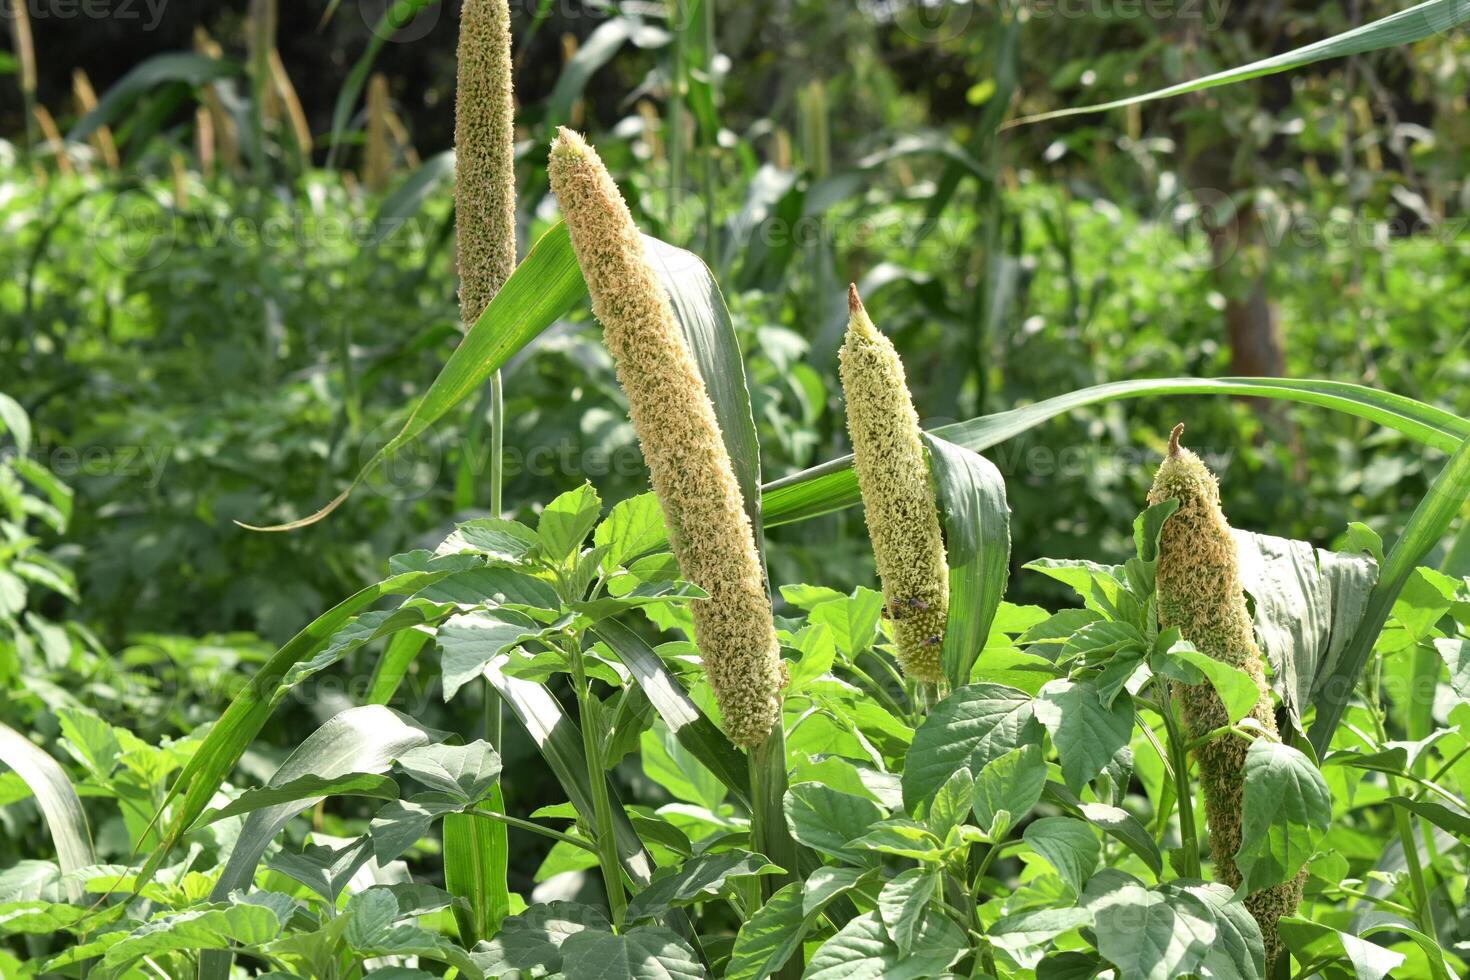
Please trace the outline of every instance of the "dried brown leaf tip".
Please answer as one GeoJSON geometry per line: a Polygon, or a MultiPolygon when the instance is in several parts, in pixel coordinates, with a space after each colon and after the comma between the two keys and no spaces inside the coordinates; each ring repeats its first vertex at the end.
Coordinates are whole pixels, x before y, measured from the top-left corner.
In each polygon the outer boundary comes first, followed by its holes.
{"type": "Polygon", "coordinates": [[[937,683],[943,676],[941,653],[948,609],[948,566],[918,416],[911,399],[901,360],[893,344],[874,327],[854,284],[848,291],[850,321],[844,344],[839,353],[841,378],[847,405],[847,421],[868,529],[884,593],[886,613],[893,623],[900,663],[906,675],[922,683],[937,683]]]}
{"type": "MultiPolygon", "coordinates": [[[[1152,505],[1176,498],[1180,505],[1162,527],[1156,580],[1160,624],[1178,630],[1204,654],[1243,671],[1254,680],[1259,696],[1249,716],[1269,734],[1277,734],[1274,709],[1241,583],[1234,539],[1221,507],[1218,480],[1197,454],[1181,446],[1182,422],[1171,432],[1168,453],[1158,470],[1147,500],[1152,505]]],[[[1216,877],[1235,889],[1243,880],[1233,858],[1240,848],[1246,740],[1228,733],[1203,744],[1194,752],[1199,769],[1216,877]]],[[[1261,927],[1269,965],[1281,949],[1276,920],[1295,911],[1301,899],[1306,870],[1296,878],[1247,897],[1246,905],[1261,927]]],[[[1228,711],[1211,684],[1176,685],[1174,689],[1188,733],[1196,739],[1228,724],[1228,711]]]]}
{"type": "Polygon", "coordinates": [[[623,199],[595,150],[580,135],[562,128],[552,146],[548,173],[616,369],[683,575],[710,595],[693,604],[696,640],[730,740],[748,748],[762,743],[779,720],[784,676],[771,608],[753,532],[707,390],[675,320],[666,294],[647,261],[641,237],[623,199]]]}

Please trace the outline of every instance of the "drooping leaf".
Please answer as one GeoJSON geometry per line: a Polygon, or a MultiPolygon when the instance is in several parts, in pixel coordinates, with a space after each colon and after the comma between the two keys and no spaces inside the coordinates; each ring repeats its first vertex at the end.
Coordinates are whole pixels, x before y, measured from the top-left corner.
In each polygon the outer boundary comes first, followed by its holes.
{"type": "Polygon", "coordinates": [[[1330,827],[1332,817],[1331,794],[1320,772],[1301,751],[1266,739],[1256,739],[1248,749],[1245,763],[1241,829],[1242,843],[1235,859],[1247,891],[1256,892],[1291,878],[1312,854],[1317,842],[1330,827]]]}
{"type": "Polygon", "coordinates": [[[628,921],[657,916],[670,908],[717,896],[726,886],[726,882],[779,870],[759,855],[739,850],[697,856],[668,872],[657,874],[648,887],[633,897],[628,904],[626,914],[628,921]]]}
{"type": "MultiPolygon", "coordinates": [[[[96,863],[90,832],[81,802],[64,770],[49,756],[18,732],[0,723],[0,762],[18,774],[32,792],[50,833],[61,871],[66,874],[96,863]]],[[[65,888],[73,901],[81,898],[81,882],[69,880],[65,888]]]]}
{"type": "Polygon", "coordinates": [[[1132,699],[1125,695],[1114,699],[1110,707],[1105,704],[1094,683],[1057,679],[1044,685],[1034,701],[1035,717],[1046,727],[1058,752],[1064,777],[1072,791],[1077,792],[1106,767],[1118,751],[1129,743],[1133,727],[1132,699]]]}

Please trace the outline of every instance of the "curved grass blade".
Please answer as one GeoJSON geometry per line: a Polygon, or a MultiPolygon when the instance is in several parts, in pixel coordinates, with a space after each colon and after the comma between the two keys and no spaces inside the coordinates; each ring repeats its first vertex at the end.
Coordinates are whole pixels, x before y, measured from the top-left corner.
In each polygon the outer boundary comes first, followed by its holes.
{"type": "MultiPolygon", "coordinates": [[[[502,823],[482,819],[468,813],[452,813],[445,816],[442,827],[445,888],[452,895],[466,899],[469,908],[455,907],[454,913],[462,945],[471,949],[477,941],[491,939],[510,910],[510,899],[506,880],[509,852],[507,827],[502,823]]],[[[498,813],[507,813],[501,784],[497,781],[481,809],[498,813]]]]}
{"type": "Polygon", "coordinates": [[[138,887],[150,879],[189,826],[193,824],[275,709],[277,688],[291,667],[314,656],[351,617],[370,607],[384,596],[409,594],[435,582],[463,566],[451,562],[438,569],[400,573],[356,593],[313,621],[277,652],[256,674],[225,710],[173,784],[159,808],[160,815],[182,794],[182,801],[162,841],[140,872],[138,887]]]}
{"type": "MultiPolygon", "coordinates": [[[[64,875],[96,863],[87,821],[80,800],[65,772],[57,762],[13,728],[0,723],[0,762],[15,772],[30,789],[44,818],[56,850],[58,864],[64,875]]],[[[83,881],[68,877],[66,886],[70,900],[77,903],[83,896],[83,881]]]]}
{"type": "Polygon", "coordinates": [[[397,435],[381,448],[342,493],[315,514],[290,523],[273,526],[240,525],[251,530],[280,532],[298,529],[322,520],[338,507],[373,468],[429,428],[466,397],[479,389],[480,384],[504,363],[586,296],[586,287],[577,268],[565,226],[559,223],[542,236],[465,336],[421,400],[414,407],[397,435]]]}
{"type": "MultiPolygon", "coordinates": [[[[1177,378],[1124,381],[1088,387],[1020,408],[937,428],[932,434],[978,453],[1076,408],[1118,400],[1160,395],[1203,394],[1264,397],[1326,407],[1377,423],[1437,449],[1451,453],[1470,432],[1470,421],[1413,399],[1347,383],[1324,381],[1264,378],[1233,378],[1211,379],[1177,378]]],[[[820,516],[861,502],[849,455],[770,483],[763,488],[763,519],[767,528],[820,516]]]]}
{"type": "Polygon", "coordinates": [[[242,75],[244,69],[236,63],[193,52],[174,52],[154,56],[139,64],[120,79],[104,94],[93,109],[80,119],[67,136],[67,142],[83,142],[100,127],[115,122],[119,114],[138,99],[159,86],[174,83],[181,83],[196,88],[211,82],[242,75]]]}
{"type": "MultiPolygon", "coordinates": [[[[279,767],[266,786],[275,788],[307,776],[334,778],[352,773],[386,773],[396,757],[411,748],[429,744],[430,736],[410,719],[382,706],[369,705],[343,710],[306,738],[279,767]]],[[[210,895],[210,901],[225,902],[232,891],[250,889],[257,866],[270,843],[292,818],[321,801],[322,796],[286,802],[251,812],[245,821],[231,854],[210,895]]],[[[227,980],[232,954],[224,950],[208,950],[200,952],[199,980],[227,980]]]]}
{"type": "Polygon", "coordinates": [[[1010,551],[1009,509],[1003,477],[993,464],[977,454],[926,433],[931,469],[943,518],[950,571],[950,601],[942,654],[945,673],[952,689],[968,684],[970,672],[985,642],[1008,582],[1010,551]]]}
{"type": "Polygon", "coordinates": [[[643,236],[648,260],[668,293],[675,318],[695,358],[709,394],[756,537],[756,545],[765,561],[761,527],[761,471],[758,441],[742,357],[728,309],[712,272],[699,256],[649,236],[643,236]]]}
{"type": "Polygon", "coordinates": [[[592,628],[592,632],[605,643],[627,668],[658,714],[683,746],[719,779],[744,806],[750,807],[747,765],[745,758],[703,713],[664,666],[658,655],[631,629],[613,619],[606,619],[592,628]]]}
{"type": "Polygon", "coordinates": [[[380,51],[401,27],[406,26],[423,9],[439,0],[395,0],[384,12],[372,30],[372,36],[367,47],[347,76],[334,105],[326,168],[330,170],[335,168],[342,137],[350,120],[355,106],[380,51]]]}
{"type": "Polygon", "coordinates": [[[1353,696],[1359,678],[1396,600],[1413,571],[1444,537],[1470,494],[1470,439],[1466,439],[1460,446],[1435,479],[1409,519],[1401,534],[1386,556],[1378,581],[1369,596],[1367,606],[1357,630],[1336,660],[1330,672],[1319,679],[1312,699],[1317,708],[1316,717],[1308,732],[1309,739],[1319,758],[1323,756],[1353,696]]]}
{"type": "MultiPolygon", "coordinates": [[[[595,825],[592,798],[581,733],[575,722],[565,714],[555,696],[539,684],[505,675],[496,661],[484,669],[485,676],[518,719],[555,775],[577,811],[589,825],[595,825]]],[[[614,830],[623,869],[637,887],[642,888],[651,880],[654,865],[617,798],[615,788],[609,785],[609,794],[613,801],[614,830]]]]}
{"type": "Polygon", "coordinates": [[[1172,97],[1302,67],[1320,61],[1409,44],[1470,21],[1470,5],[1463,0],[1428,0],[1415,6],[1315,43],[1248,64],[1150,92],[1104,103],[1056,110],[1016,119],[1003,126],[1002,130],[1043,121],[1104,111],[1172,97]]]}

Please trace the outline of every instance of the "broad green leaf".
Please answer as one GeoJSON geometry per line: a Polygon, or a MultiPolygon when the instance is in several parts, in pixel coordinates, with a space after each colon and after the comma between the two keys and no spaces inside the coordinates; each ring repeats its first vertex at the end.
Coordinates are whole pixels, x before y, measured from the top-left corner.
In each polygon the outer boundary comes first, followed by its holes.
{"type": "Polygon", "coordinates": [[[951,830],[965,821],[971,810],[974,791],[974,780],[968,768],[962,767],[938,790],[925,818],[928,830],[941,841],[947,838],[951,830]]]}
{"type": "Polygon", "coordinates": [[[1096,686],[1092,683],[1060,679],[1049,682],[1041,689],[1034,702],[1035,717],[1046,727],[1058,752],[1064,777],[1069,787],[1076,793],[1106,767],[1118,750],[1127,745],[1132,734],[1133,714],[1131,699],[1126,696],[1116,698],[1110,707],[1105,706],[1096,686]]]}
{"type": "Polygon", "coordinates": [[[1060,909],[1035,909],[1004,916],[991,925],[985,934],[994,945],[1015,955],[1043,948],[1058,936],[1093,923],[1092,913],[1086,908],[1073,907],[1060,909]]]}
{"type": "Polygon", "coordinates": [[[582,930],[567,937],[561,944],[562,968],[566,980],[606,980],[613,977],[635,980],[702,980],[708,975],[697,954],[676,933],[660,927],[640,926],[618,935],[594,930],[582,930]]]}
{"type": "Polygon", "coordinates": [[[467,683],[481,675],[485,668],[505,651],[541,633],[542,627],[524,615],[507,609],[475,611],[454,616],[439,627],[436,634],[438,643],[443,652],[441,691],[445,700],[450,700],[467,683]]]}
{"type": "Polygon", "coordinates": [[[414,597],[442,604],[452,603],[463,606],[479,605],[525,607],[547,610],[560,610],[561,604],[554,587],[547,582],[505,567],[490,566],[472,568],[453,574],[417,592],[414,597]]]}
{"type": "Polygon", "coordinates": [[[808,623],[830,627],[838,649],[849,658],[854,658],[870,648],[874,642],[879,621],[882,614],[883,598],[881,592],[859,586],[851,597],[844,597],[821,603],[813,607],[808,617],[808,623]]]}
{"type": "Polygon", "coordinates": [[[118,969],[143,957],[179,950],[218,951],[228,949],[232,944],[259,945],[275,939],[282,926],[276,912],[263,905],[240,902],[232,905],[217,905],[208,908],[166,913],[152,919],[109,948],[103,958],[103,965],[118,969]]]}
{"type": "Polygon", "coordinates": [[[779,889],[739,930],[725,975],[726,980],[760,980],[779,971],[788,961],[823,910],[834,900],[858,887],[872,872],[854,868],[822,867],[812,873],[805,884],[794,882],[779,889]]]}
{"type": "Polygon", "coordinates": [[[1179,894],[1149,889],[1117,871],[1096,875],[1085,901],[1094,916],[1098,950],[1128,980],[1166,980],[1196,971],[1215,943],[1218,932],[1213,911],[1199,899],[1182,900],[1179,894]]]}
{"type": "Polygon", "coordinates": [[[879,894],[878,909],[888,935],[903,956],[910,955],[925,919],[930,899],[935,895],[938,883],[938,870],[932,867],[921,867],[905,870],[886,883],[879,894]]]}
{"type": "Polygon", "coordinates": [[[904,956],[887,934],[878,912],[870,912],[851,920],[816,951],[803,975],[804,980],[848,980],[859,977],[869,980],[917,980],[941,975],[970,947],[966,935],[946,917],[933,912],[925,916],[918,928],[912,953],[904,956]]]}
{"type": "MultiPolygon", "coordinates": [[[[64,770],[49,756],[18,732],[0,723],[0,762],[12,769],[29,787],[47,825],[61,871],[66,874],[96,863],[86,816],[79,798],[64,770]]],[[[82,887],[80,881],[68,880],[66,890],[73,900],[81,899],[82,887]]]]}
{"type": "Polygon", "coordinates": [[[268,787],[247,791],[224,806],[206,811],[194,825],[194,829],[206,826],[219,820],[252,812],[263,808],[310,798],[317,799],[336,795],[358,796],[392,801],[398,797],[398,785],[389,777],[373,773],[349,773],[341,776],[331,777],[309,774],[275,787],[268,787]]]}
{"type": "Polygon", "coordinates": [[[563,493],[547,504],[538,521],[537,533],[543,555],[552,563],[559,564],[578,552],[587,536],[598,522],[602,505],[600,498],[590,483],[585,483],[580,487],[563,493]]]}
{"type": "Polygon", "coordinates": [[[1367,556],[1342,554],[1315,548],[1311,543],[1235,530],[1234,534],[1242,583],[1252,597],[1255,632],[1272,665],[1273,683],[1295,720],[1310,700],[1317,678],[1332,671],[1338,657],[1357,628],[1378,573],[1377,563],[1367,556]]]}
{"type": "Polygon", "coordinates": [[[1438,638],[1433,641],[1434,647],[1448,670],[1449,683],[1456,696],[1464,700],[1470,700],[1470,641],[1457,638],[1438,638]]]}
{"type": "Polygon", "coordinates": [[[907,754],[902,780],[905,808],[911,813],[928,800],[958,768],[965,766],[978,773],[993,760],[1016,748],[1039,740],[1041,729],[1033,714],[1032,699],[1022,691],[1004,685],[981,683],[960,688],[935,706],[917,730],[907,754]]]}
{"type": "Polygon", "coordinates": [[[1082,896],[1084,887],[1096,868],[1101,852],[1101,845],[1094,831],[1085,822],[1069,817],[1042,817],[1029,824],[1022,835],[1026,844],[1049,863],[1078,896],[1082,896]]]}
{"type": "Polygon", "coordinates": [[[1012,120],[1004,128],[1136,105],[1286,71],[1323,61],[1381,49],[1401,47],[1445,31],[1470,20],[1470,11],[1461,0],[1428,0],[1417,5],[1317,42],[1260,60],[1146,93],[1097,104],[1055,110],[1012,120]]]}
{"type": "Polygon", "coordinates": [[[791,787],[785,794],[784,807],[785,818],[792,835],[799,843],[851,863],[862,863],[866,860],[860,852],[847,847],[848,842],[863,836],[872,825],[883,819],[883,812],[876,804],[865,798],[837,791],[815,783],[801,783],[791,787]]]}
{"type": "Polygon", "coordinates": [[[628,922],[656,916],[671,908],[718,896],[726,888],[726,882],[779,870],[759,855],[739,850],[733,850],[694,857],[679,866],[657,874],[649,885],[629,902],[626,914],[628,922]]]}
{"type": "Polygon", "coordinates": [[[1244,769],[1244,787],[1242,807],[1241,846],[1235,858],[1246,890],[1254,893],[1291,878],[1310,857],[1318,840],[1331,828],[1332,808],[1330,793],[1321,773],[1303,753],[1290,747],[1264,739],[1255,740],[1248,749],[1244,769]]]}
{"type": "Polygon", "coordinates": [[[611,926],[602,912],[591,907],[570,902],[557,901],[532,906],[520,914],[508,917],[495,937],[490,940],[486,948],[473,954],[478,965],[490,976],[499,976],[515,971],[521,971],[523,975],[547,975],[560,973],[562,969],[561,947],[567,938],[585,931],[607,933],[611,926]]]}
{"type": "Polygon", "coordinates": [[[1157,844],[1146,828],[1131,814],[1119,807],[1095,802],[1083,802],[1062,784],[1048,781],[1043,790],[1044,797],[1066,811],[1084,819],[1127,847],[1143,860],[1155,875],[1163,874],[1163,860],[1157,844]]]}
{"type": "Polygon", "coordinates": [[[954,688],[968,681],[971,669],[985,642],[1008,583],[1010,558],[1010,512],[1003,478],[994,465],[978,454],[931,435],[925,437],[938,502],[944,519],[947,557],[950,568],[950,606],[941,656],[946,676],[954,688]]]}
{"type": "Polygon", "coordinates": [[[1189,645],[1180,643],[1171,648],[1164,656],[1186,664],[1202,675],[1201,681],[1209,682],[1220,697],[1231,724],[1237,723],[1249,713],[1262,695],[1252,678],[1242,670],[1212,658],[1189,645]]]}
{"type": "Polygon", "coordinates": [[[665,545],[667,538],[662,511],[655,493],[647,492],[621,501],[610,510],[607,518],[596,527],[593,540],[595,546],[604,547],[604,568],[608,570],[626,565],[632,560],[665,545]]]}
{"type": "Polygon", "coordinates": [[[974,781],[972,803],[976,824],[983,829],[990,828],[993,824],[997,813],[1003,810],[1010,814],[1010,826],[1018,825],[1039,801],[1046,783],[1047,770],[1039,745],[1031,744],[1011,751],[997,758],[983,769],[974,781]]]}
{"type": "Polygon", "coordinates": [[[517,521],[488,517],[480,518],[457,525],[456,530],[445,539],[436,551],[438,555],[459,554],[469,552],[483,555],[491,561],[519,565],[539,546],[539,538],[535,531],[517,521]]]}
{"type": "Polygon", "coordinates": [[[1326,925],[1293,916],[1285,916],[1277,923],[1282,942],[1300,962],[1315,963],[1345,958],[1351,966],[1355,980],[1382,980],[1391,976],[1405,960],[1405,956],[1368,941],[1350,933],[1340,931],[1326,925]]]}
{"type": "MultiPolygon", "coordinates": [[[[386,771],[396,757],[411,748],[429,743],[428,735],[404,716],[382,706],[370,705],[348,709],[338,714],[306,738],[286,760],[267,784],[269,788],[278,788],[310,774],[327,779],[354,773],[380,773],[386,771]]],[[[233,890],[250,888],[258,864],[270,843],[292,818],[319,801],[319,797],[293,800],[250,812],[210,896],[212,901],[224,902],[233,890]]],[[[199,980],[223,980],[229,973],[231,954],[212,950],[201,955],[199,980]]]]}
{"type": "Polygon", "coordinates": [[[1313,700],[1317,713],[1308,735],[1318,758],[1324,755],[1347,707],[1352,702],[1357,683],[1392,608],[1410,575],[1432,548],[1444,537],[1470,492],[1470,439],[1455,443],[1455,451],[1422,498],[1387,556],[1358,628],[1330,671],[1319,675],[1313,700]]]}
{"type": "Polygon", "coordinates": [[[1240,980],[1263,980],[1266,976],[1265,948],[1259,926],[1250,912],[1228,887],[1217,883],[1195,882],[1179,879],[1162,885],[1160,891],[1172,897],[1182,893],[1206,906],[1213,914],[1216,927],[1216,936],[1200,967],[1203,976],[1217,980],[1236,978],[1240,980]]]}
{"type": "Polygon", "coordinates": [[[501,773],[501,758],[487,742],[479,740],[461,746],[435,744],[416,747],[399,756],[395,764],[397,769],[430,789],[446,795],[466,806],[484,800],[501,773]]]}
{"type": "Polygon", "coordinates": [[[266,864],[269,869],[285,875],[304,885],[333,904],[349,881],[373,855],[368,838],[358,838],[339,847],[309,844],[300,853],[284,849],[276,853],[266,864]]]}

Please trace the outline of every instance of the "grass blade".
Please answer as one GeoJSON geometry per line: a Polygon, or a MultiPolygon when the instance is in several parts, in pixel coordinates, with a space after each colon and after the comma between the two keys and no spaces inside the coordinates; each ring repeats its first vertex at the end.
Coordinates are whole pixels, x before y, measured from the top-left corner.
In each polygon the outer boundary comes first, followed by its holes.
{"type": "MultiPolygon", "coordinates": [[[[1393,429],[1430,447],[1451,453],[1470,432],[1470,421],[1413,399],[1347,383],[1324,381],[1260,378],[1234,378],[1212,379],[1176,378],[1124,381],[1089,387],[1019,408],[937,428],[932,434],[978,453],[1076,408],[1128,398],[1185,394],[1247,395],[1328,407],[1393,429]]],[[[773,482],[764,487],[762,516],[767,527],[804,520],[860,503],[857,483],[849,455],[773,482]]]]}
{"type": "MultiPolygon", "coordinates": [[[[87,822],[80,800],[65,772],[57,762],[13,728],[0,723],[0,762],[15,772],[30,789],[44,818],[56,849],[58,864],[64,875],[96,863],[87,822]]],[[[71,901],[80,901],[83,896],[83,883],[79,880],[67,878],[67,890],[71,901]]]]}
{"type": "Polygon", "coordinates": [[[377,56],[388,40],[392,38],[399,28],[408,24],[423,9],[438,0],[396,0],[384,12],[374,27],[367,47],[347,76],[334,105],[326,166],[328,170],[335,168],[342,138],[351,119],[353,110],[370,74],[377,56]]]}
{"type": "MultiPolygon", "coordinates": [[[[454,911],[462,945],[471,949],[477,941],[491,939],[510,910],[509,893],[507,883],[508,859],[508,833],[505,824],[479,818],[467,813],[446,814],[443,825],[443,864],[446,890],[452,895],[465,898],[469,904],[468,910],[456,906],[454,911]]],[[[506,813],[501,784],[497,782],[482,809],[500,813],[506,813]]]]}
{"type": "Polygon", "coordinates": [[[1315,43],[1241,66],[1146,93],[1099,104],[1055,110],[1018,119],[1007,124],[1003,129],[1049,120],[1104,111],[1162,99],[1290,70],[1324,60],[1406,45],[1470,21],[1470,6],[1462,0],[1428,0],[1415,6],[1315,43]]]}
{"type": "Polygon", "coordinates": [[[627,668],[658,714],[683,746],[721,781],[743,805],[750,807],[746,761],[723,734],[703,713],[664,666],[658,655],[634,631],[615,620],[607,619],[593,627],[592,632],[605,643],[627,668]]]}
{"type": "Polygon", "coordinates": [[[192,52],[175,52],[155,56],[144,61],[128,72],[105,93],[94,108],[79,120],[67,137],[68,142],[83,142],[100,127],[115,122],[121,112],[138,99],[159,86],[174,83],[182,83],[195,88],[217,80],[240,76],[244,71],[235,63],[192,52]]]}
{"type": "Polygon", "coordinates": [[[1009,510],[1003,478],[994,465],[979,455],[931,435],[924,436],[945,527],[950,575],[950,601],[942,657],[946,676],[953,689],[968,683],[971,668],[983,647],[1008,582],[1010,550],[1009,510]]]}
{"type": "Polygon", "coordinates": [[[1470,493],[1470,439],[1466,439],[1448,461],[1410,517],[1401,534],[1386,556],[1378,582],[1371,593],[1359,627],[1329,673],[1320,679],[1313,700],[1317,707],[1316,717],[1308,732],[1309,739],[1319,758],[1323,755],[1353,696],[1357,683],[1396,599],[1413,571],[1430,551],[1443,539],[1470,493]]]}

